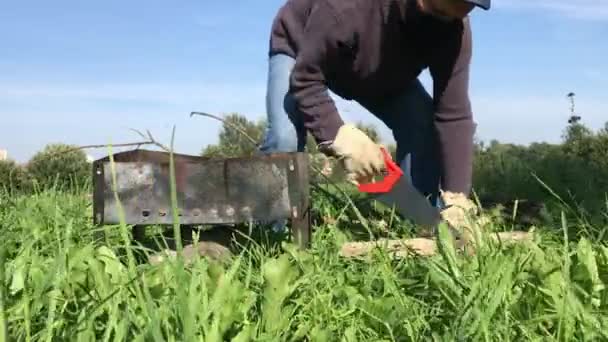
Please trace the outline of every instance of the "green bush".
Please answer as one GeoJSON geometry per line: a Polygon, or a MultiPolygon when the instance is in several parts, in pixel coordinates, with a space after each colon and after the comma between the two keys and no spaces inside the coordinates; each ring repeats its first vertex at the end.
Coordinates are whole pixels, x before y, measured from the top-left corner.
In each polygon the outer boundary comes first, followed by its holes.
{"type": "Polygon", "coordinates": [[[0,191],[19,192],[26,191],[29,187],[29,181],[26,170],[22,167],[12,160],[4,160],[0,162],[0,191]]]}
{"type": "Polygon", "coordinates": [[[34,155],[27,165],[27,169],[30,176],[38,188],[45,189],[56,187],[63,189],[68,189],[77,186],[79,187],[88,183],[90,179],[91,168],[86,158],[86,154],[81,150],[76,149],[76,146],[61,144],[49,144],[41,151],[34,155]]]}
{"type": "Polygon", "coordinates": [[[474,163],[474,190],[482,201],[497,202],[507,202],[519,199],[545,203],[557,199],[546,189],[545,185],[571,207],[583,209],[592,216],[601,215],[605,209],[605,200],[608,190],[608,131],[604,129],[595,133],[581,124],[575,124],[566,128],[562,144],[534,143],[529,146],[522,146],[492,141],[489,146],[477,145],[474,163]]]}

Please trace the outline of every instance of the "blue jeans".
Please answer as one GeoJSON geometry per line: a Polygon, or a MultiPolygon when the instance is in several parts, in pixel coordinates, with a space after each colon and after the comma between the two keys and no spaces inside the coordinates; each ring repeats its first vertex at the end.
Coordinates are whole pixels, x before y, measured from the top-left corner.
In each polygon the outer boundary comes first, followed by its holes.
{"type": "MultiPolygon", "coordinates": [[[[396,157],[398,162],[412,183],[423,195],[428,196],[433,205],[438,205],[439,182],[441,173],[437,139],[433,120],[434,108],[432,99],[419,80],[415,80],[401,95],[375,103],[367,103],[359,102],[363,107],[384,122],[392,132],[397,145],[396,157]]],[[[288,56],[279,54],[270,57],[267,84],[266,104],[268,124],[263,143],[260,147],[261,153],[304,151],[306,139],[306,131],[303,124],[302,116],[297,110],[294,99],[289,92],[289,79],[295,60],[288,56]]]]}

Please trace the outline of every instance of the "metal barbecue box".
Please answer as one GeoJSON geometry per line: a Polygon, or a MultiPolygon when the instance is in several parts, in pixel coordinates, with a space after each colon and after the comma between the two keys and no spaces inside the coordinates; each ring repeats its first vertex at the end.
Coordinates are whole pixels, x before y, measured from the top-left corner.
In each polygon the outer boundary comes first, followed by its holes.
{"type": "MultiPolygon", "coordinates": [[[[283,219],[290,219],[294,241],[302,248],[308,247],[311,232],[309,210],[309,159],[305,152],[267,154],[240,158],[210,158],[173,153],[179,221],[181,225],[234,224],[248,222],[270,222],[283,219]]],[[[93,161],[93,208],[95,225],[120,224],[120,211],[115,195],[119,198],[126,224],[137,226],[148,225],[173,225],[173,215],[171,203],[170,154],[166,152],[139,149],[112,154],[113,165],[109,156],[93,161]],[[117,186],[114,193],[114,181],[117,186]]]]}

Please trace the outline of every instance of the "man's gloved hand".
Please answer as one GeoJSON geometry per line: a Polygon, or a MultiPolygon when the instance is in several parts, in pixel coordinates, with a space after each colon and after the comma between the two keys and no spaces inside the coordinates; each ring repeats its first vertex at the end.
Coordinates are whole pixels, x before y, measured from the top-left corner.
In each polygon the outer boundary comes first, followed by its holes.
{"type": "Polygon", "coordinates": [[[481,233],[485,220],[478,217],[478,210],[476,204],[461,193],[443,192],[441,194],[441,198],[446,208],[441,211],[441,216],[442,218],[460,239],[462,243],[468,245],[474,240],[476,235],[481,233]]]}
{"type": "Polygon", "coordinates": [[[342,167],[346,174],[346,178],[354,184],[370,182],[374,176],[380,175],[385,168],[385,164],[384,157],[381,150],[381,146],[377,144],[372,140],[362,131],[352,124],[344,124],[339,130],[333,142],[319,145],[322,152],[326,154],[331,155],[339,159],[342,167]]]}

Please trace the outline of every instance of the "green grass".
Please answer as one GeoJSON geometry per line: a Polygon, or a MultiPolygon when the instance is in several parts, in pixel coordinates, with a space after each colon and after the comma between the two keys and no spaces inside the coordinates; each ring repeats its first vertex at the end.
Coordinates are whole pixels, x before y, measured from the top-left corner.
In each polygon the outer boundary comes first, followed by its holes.
{"type": "MultiPolygon", "coordinates": [[[[608,333],[607,295],[608,273],[608,248],[595,238],[608,227],[585,227],[584,234],[569,236],[583,221],[565,216],[554,224],[535,228],[541,233],[534,243],[511,247],[491,245],[468,257],[456,254],[443,239],[444,247],[436,257],[394,260],[379,250],[367,259],[346,260],[337,256],[341,243],[352,238],[355,227],[363,231],[362,238],[368,238],[368,230],[377,237],[381,234],[379,219],[384,218],[390,231],[399,236],[412,235],[409,227],[378,212],[360,211],[367,221],[362,223],[352,209],[315,192],[315,213],[333,221],[316,223],[312,248],[304,252],[275,238],[260,238],[239,253],[226,265],[200,258],[187,267],[180,257],[156,266],[136,262],[130,243],[130,231],[126,225],[106,226],[108,242],[96,240],[91,215],[91,204],[82,190],[76,192],[46,191],[26,196],[0,195],[0,226],[2,230],[0,312],[0,332],[10,341],[395,341],[461,340],[506,341],[536,340],[541,341],[606,340],[608,333]]],[[[510,224],[496,220],[493,229],[510,229],[510,224]]]]}

